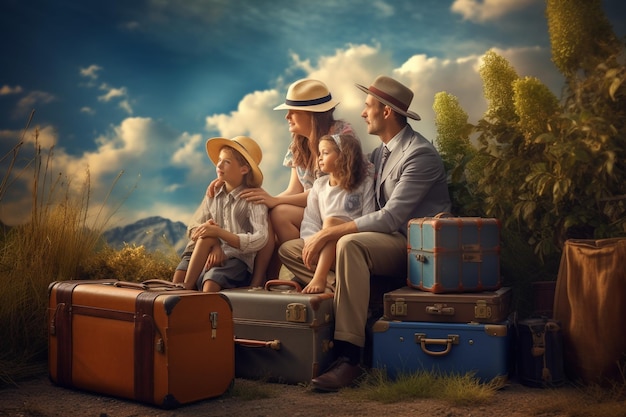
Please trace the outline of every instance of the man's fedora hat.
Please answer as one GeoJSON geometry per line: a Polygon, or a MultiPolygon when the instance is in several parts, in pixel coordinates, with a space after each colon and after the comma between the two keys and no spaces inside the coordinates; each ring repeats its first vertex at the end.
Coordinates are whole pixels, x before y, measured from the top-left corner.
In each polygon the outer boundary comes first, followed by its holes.
{"type": "Polygon", "coordinates": [[[314,79],[301,79],[291,84],[287,92],[285,103],[274,108],[274,110],[282,110],[287,109],[317,112],[325,112],[332,109],[340,103],[333,99],[328,87],[322,82],[314,79]]]}
{"type": "Polygon", "coordinates": [[[373,96],[382,103],[390,107],[395,111],[405,116],[415,120],[421,120],[421,117],[415,112],[408,110],[414,94],[409,88],[397,81],[389,77],[381,75],[377,77],[373,83],[369,88],[359,84],[355,85],[362,91],[373,96]]]}
{"type": "Polygon", "coordinates": [[[207,154],[214,164],[217,165],[219,158],[219,153],[223,146],[228,146],[240,152],[250,165],[252,178],[250,182],[250,187],[261,187],[263,180],[263,175],[258,165],[259,165],[262,159],[262,151],[258,144],[251,138],[244,136],[238,136],[231,139],[216,137],[208,139],[206,144],[207,154]]]}

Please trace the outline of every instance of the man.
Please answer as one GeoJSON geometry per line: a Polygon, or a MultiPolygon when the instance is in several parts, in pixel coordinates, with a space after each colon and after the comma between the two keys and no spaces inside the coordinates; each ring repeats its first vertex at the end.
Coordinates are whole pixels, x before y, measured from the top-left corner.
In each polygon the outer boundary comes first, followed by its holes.
{"type": "Polygon", "coordinates": [[[370,292],[370,275],[407,278],[407,225],[410,219],[433,216],[441,212],[450,212],[451,206],[443,163],[434,146],[407,123],[407,117],[418,121],[421,117],[408,109],[413,97],[413,91],[388,76],[379,76],[369,88],[357,84],[358,88],[366,93],[365,107],[361,115],[368,126],[368,133],[378,135],[383,143],[369,156],[376,169],[376,211],[352,221],[323,229],[310,238],[304,246],[297,240],[284,243],[278,252],[283,262],[301,280],[311,280],[320,249],[329,241],[338,239],[336,256],[335,320],[334,344],[338,359],[328,371],[312,380],[313,387],[322,391],[334,391],[353,384],[362,373],[360,365],[361,350],[365,343],[365,330],[370,292]]]}

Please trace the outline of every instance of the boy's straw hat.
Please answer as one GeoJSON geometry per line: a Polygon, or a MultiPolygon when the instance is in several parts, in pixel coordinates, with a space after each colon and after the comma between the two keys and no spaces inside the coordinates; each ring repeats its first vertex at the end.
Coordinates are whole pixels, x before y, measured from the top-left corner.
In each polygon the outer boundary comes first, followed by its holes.
{"type": "Polygon", "coordinates": [[[356,84],[357,88],[375,97],[377,100],[390,107],[395,111],[407,117],[417,120],[421,120],[420,116],[415,112],[408,110],[413,97],[413,93],[409,88],[397,81],[387,76],[379,76],[369,88],[362,85],[356,84]]]}
{"type": "Polygon", "coordinates": [[[285,103],[274,108],[274,110],[280,110],[287,109],[317,112],[325,112],[337,106],[340,102],[333,100],[328,88],[323,82],[312,79],[301,79],[291,84],[287,92],[285,103]]]}
{"type": "Polygon", "coordinates": [[[206,145],[207,153],[212,162],[217,165],[219,158],[219,152],[223,146],[229,146],[241,153],[250,165],[252,178],[249,182],[251,187],[261,187],[263,180],[263,175],[258,165],[259,165],[262,159],[262,151],[258,144],[251,138],[244,136],[238,136],[231,139],[216,137],[208,139],[206,145]]]}

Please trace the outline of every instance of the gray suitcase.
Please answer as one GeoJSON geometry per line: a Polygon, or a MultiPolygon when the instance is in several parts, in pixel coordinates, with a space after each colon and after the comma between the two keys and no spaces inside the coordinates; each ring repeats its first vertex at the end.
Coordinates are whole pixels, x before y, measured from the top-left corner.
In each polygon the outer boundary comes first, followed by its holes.
{"type": "Polygon", "coordinates": [[[495,291],[489,291],[473,293],[439,294],[423,291],[408,286],[383,294],[384,318],[388,320],[421,322],[456,323],[499,323],[507,319],[511,311],[512,291],[510,287],[503,287],[495,291]]]}
{"type": "Polygon", "coordinates": [[[290,384],[306,383],[326,370],[335,359],[332,344],[334,326],[333,303],[333,294],[301,294],[299,285],[294,281],[271,280],[262,288],[239,288],[220,291],[229,299],[232,305],[235,337],[235,376],[239,378],[254,379],[290,384]]]}

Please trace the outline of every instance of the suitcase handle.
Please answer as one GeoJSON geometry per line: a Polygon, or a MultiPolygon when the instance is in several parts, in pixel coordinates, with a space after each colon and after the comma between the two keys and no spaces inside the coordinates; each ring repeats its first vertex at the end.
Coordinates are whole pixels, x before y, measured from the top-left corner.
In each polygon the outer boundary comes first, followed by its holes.
{"type": "Polygon", "coordinates": [[[273,290],[271,288],[275,286],[277,287],[280,286],[288,286],[293,287],[293,289],[297,292],[301,292],[302,290],[301,286],[296,281],[288,280],[283,280],[276,279],[272,280],[268,280],[265,284],[265,290],[269,291],[273,290]]]}
{"type": "Polygon", "coordinates": [[[270,348],[273,350],[281,350],[281,342],[277,339],[269,341],[256,340],[250,339],[241,339],[235,338],[235,344],[246,347],[251,347],[256,348],[254,347],[265,348],[270,348]]]}
{"type": "Polygon", "coordinates": [[[118,281],[114,282],[114,286],[119,287],[135,288],[136,289],[147,290],[151,288],[160,287],[166,287],[169,289],[184,289],[183,284],[174,283],[169,281],[156,279],[152,279],[150,280],[146,280],[142,282],[118,281]]]}
{"type": "Polygon", "coordinates": [[[436,304],[431,306],[426,306],[425,310],[427,314],[433,315],[444,316],[454,316],[455,314],[455,308],[453,307],[444,307],[444,306],[440,304],[436,304]]]}
{"type": "Polygon", "coordinates": [[[452,213],[448,212],[441,212],[434,216],[435,219],[438,219],[444,217],[453,217],[452,213]]]}
{"type": "Polygon", "coordinates": [[[445,339],[432,339],[426,338],[426,334],[420,333],[415,333],[415,342],[420,344],[422,351],[428,355],[433,356],[444,356],[448,354],[451,350],[453,344],[458,345],[459,343],[459,335],[450,335],[445,339]],[[442,351],[433,351],[428,349],[426,345],[445,345],[446,349],[442,351]]]}

